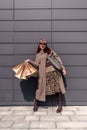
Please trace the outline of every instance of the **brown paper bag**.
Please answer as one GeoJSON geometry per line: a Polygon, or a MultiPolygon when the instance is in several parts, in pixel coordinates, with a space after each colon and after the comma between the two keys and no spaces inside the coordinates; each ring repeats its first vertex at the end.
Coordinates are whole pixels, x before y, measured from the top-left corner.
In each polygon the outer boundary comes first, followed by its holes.
{"type": "Polygon", "coordinates": [[[31,77],[33,74],[37,73],[38,70],[37,69],[34,65],[33,67],[33,64],[29,62],[30,63],[26,62],[24,62],[20,64],[12,68],[12,69],[15,73],[15,77],[17,77],[19,79],[27,79],[27,77],[31,77]]]}

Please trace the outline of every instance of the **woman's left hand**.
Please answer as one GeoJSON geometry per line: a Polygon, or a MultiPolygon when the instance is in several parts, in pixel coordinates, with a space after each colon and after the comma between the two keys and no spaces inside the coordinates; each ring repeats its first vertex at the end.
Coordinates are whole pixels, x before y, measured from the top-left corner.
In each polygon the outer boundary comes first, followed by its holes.
{"type": "Polygon", "coordinates": [[[66,70],[64,69],[62,71],[64,76],[65,74],[66,76],[66,70]]]}

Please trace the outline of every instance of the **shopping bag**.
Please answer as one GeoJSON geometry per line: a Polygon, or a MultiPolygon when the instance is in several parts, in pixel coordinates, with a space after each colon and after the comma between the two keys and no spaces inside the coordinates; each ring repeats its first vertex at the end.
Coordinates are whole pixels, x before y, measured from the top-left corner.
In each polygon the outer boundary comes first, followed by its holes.
{"type": "Polygon", "coordinates": [[[26,78],[30,77],[36,73],[37,73],[38,70],[36,65],[34,63],[30,63],[30,61],[28,62],[24,62],[12,68],[12,69],[15,73],[15,77],[17,77],[19,79],[28,79],[26,78]]]}
{"type": "Polygon", "coordinates": [[[61,64],[57,59],[52,56],[48,56],[48,59],[56,69],[61,70],[61,64]]]}

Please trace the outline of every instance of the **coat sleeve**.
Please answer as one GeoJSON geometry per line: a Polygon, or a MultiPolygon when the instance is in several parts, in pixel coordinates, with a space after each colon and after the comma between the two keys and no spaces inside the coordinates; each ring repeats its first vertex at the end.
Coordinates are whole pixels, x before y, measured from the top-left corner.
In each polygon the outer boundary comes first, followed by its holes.
{"type": "Polygon", "coordinates": [[[38,54],[36,54],[35,59],[35,61],[30,60],[30,62],[38,67],[39,67],[40,60],[40,56],[39,58],[38,54]]]}
{"type": "Polygon", "coordinates": [[[55,51],[51,50],[51,53],[54,58],[59,61],[62,69],[65,69],[65,66],[64,66],[62,61],[60,57],[55,51]]]}

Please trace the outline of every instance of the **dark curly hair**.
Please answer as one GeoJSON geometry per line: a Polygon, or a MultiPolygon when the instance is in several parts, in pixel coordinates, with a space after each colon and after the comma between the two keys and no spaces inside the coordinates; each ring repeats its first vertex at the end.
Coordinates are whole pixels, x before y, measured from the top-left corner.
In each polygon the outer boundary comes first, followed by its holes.
{"type": "MultiPolygon", "coordinates": [[[[47,46],[47,43],[45,43],[46,46],[44,50],[44,53],[50,54],[51,53],[51,49],[47,46]]],[[[37,53],[39,53],[41,49],[40,48],[40,44],[41,44],[40,42],[37,49],[37,53]]]]}

